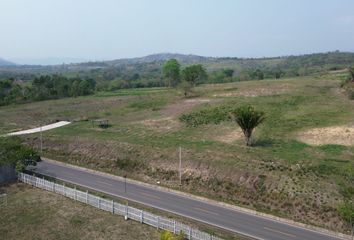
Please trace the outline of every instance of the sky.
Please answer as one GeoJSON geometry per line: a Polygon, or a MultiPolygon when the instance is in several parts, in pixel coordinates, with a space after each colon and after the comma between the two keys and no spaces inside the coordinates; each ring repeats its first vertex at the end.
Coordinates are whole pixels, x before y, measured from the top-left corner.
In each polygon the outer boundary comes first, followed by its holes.
{"type": "Polygon", "coordinates": [[[95,60],[104,60],[135,57],[164,52],[220,57],[263,57],[293,55],[340,50],[354,52],[354,0],[181,0],[0,0],[0,57],[20,63],[37,63],[48,64],[62,61],[69,62],[95,60]]]}

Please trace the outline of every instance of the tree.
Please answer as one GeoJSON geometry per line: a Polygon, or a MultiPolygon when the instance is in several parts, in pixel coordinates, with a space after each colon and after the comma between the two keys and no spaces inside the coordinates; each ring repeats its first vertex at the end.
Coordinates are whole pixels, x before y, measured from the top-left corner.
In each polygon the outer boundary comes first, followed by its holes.
{"type": "Polygon", "coordinates": [[[36,151],[29,147],[21,144],[20,140],[15,138],[0,138],[0,165],[11,165],[15,166],[17,171],[21,172],[28,166],[34,166],[41,160],[39,155],[36,151]]]}
{"type": "Polygon", "coordinates": [[[232,77],[234,72],[234,70],[232,69],[223,69],[223,73],[224,73],[226,77],[232,77]]]}
{"type": "Polygon", "coordinates": [[[196,64],[198,65],[192,65],[185,68],[182,72],[182,79],[185,81],[189,82],[193,87],[207,79],[207,74],[204,68],[201,64],[196,64]]]}
{"type": "Polygon", "coordinates": [[[164,77],[167,81],[169,87],[177,87],[180,82],[180,66],[179,62],[175,59],[170,59],[164,64],[163,69],[163,75],[164,77]]]}
{"type": "Polygon", "coordinates": [[[354,83],[354,66],[350,67],[349,66],[349,71],[352,83],[353,81],[354,83]]]}
{"type": "Polygon", "coordinates": [[[188,95],[189,92],[190,94],[192,87],[191,83],[186,81],[182,81],[179,86],[183,91],[184,93],[184,97],[187,97],[188,95]]]}
{"type": "Polygon", "coordinates": [[[265,116],[264,112],[258,111],[257,111],[251,106],[244,106],[236,109],[231,112],[231,114],[234,120],[241,128],[244,134],[245,138],[246,145],[249,146],[251,145],[251,138],[253,130],[261,123],[265,120],[265,116]]]}

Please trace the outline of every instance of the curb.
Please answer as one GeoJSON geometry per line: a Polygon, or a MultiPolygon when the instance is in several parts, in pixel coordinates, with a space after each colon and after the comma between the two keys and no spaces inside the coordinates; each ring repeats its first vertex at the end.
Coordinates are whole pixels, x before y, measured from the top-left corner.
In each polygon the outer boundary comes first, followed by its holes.
{"type": "Polygon", "coordinates": [[[117,179],[121,181],[127,180],[126,182],[147,187],[154,189],[162,190],[170,193],[178,195],[205,202],[215,205],[239,211],[245,213],[262,217],[266,219],[281,223],[298,227],[307,230],[317,232],[333,237],[338,237],[342,239],[351,240],[351,236],[345,234],[332,231],[322,228],[310,225],[279,217],[249,209],[209,199],[204,197],[198,196],[188,193],[183,192],[165,187],[159,186],[154,185],[127,178],[125,179],[119,176],[82,167],[66,163],[61,162],[43,157],[42,156],[42,160],[48,162],[55,164],[77,169],[87,172],[96,174],[101,176],[108,177],[112,179],[117,179]]]}

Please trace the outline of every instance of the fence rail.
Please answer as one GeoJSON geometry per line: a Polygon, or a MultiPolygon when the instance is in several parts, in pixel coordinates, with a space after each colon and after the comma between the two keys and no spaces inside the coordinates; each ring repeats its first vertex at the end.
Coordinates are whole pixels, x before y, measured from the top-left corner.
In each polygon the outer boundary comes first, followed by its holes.
{"type": "Polygon", "coordinates": [[[166,230],[176,234],[183,232],[187,239],[194,240],[222,240],[222,239],[186,225],[182,223],[147,212],[139,209],[118,203],[108,199],[102,198],[86,192],[65,186],[65,184],[59,184],[40,178],[19,172],[19,180],[30,185],[66,196],[67,197],[83,203],[88,204],[99,209],[123,216],[127,219],[130,219],[138,221],[154,227],[158,229],[166,230]]]}

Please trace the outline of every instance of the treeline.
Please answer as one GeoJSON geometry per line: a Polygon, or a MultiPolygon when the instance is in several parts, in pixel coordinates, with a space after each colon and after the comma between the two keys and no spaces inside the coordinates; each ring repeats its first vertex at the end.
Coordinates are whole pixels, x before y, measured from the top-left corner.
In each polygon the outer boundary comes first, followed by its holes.
{"type": "Polygon", "coordinates": [[[70,78],[60,75],[45,75],[43,76],[35,77],[32,82],[25,82],[13,79],[0,80],[0,105],[7,105],[13,103],[21,103],[25,102],[47,100],[52,99],[56,99],[68,97],[74,97],[88,95],[93,93],[96,85],[96,81],[90,78],[84,79],[78,77],[70,78]]]}

